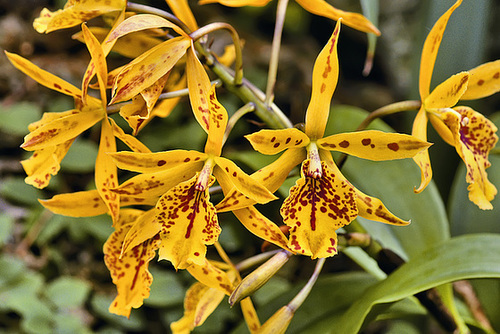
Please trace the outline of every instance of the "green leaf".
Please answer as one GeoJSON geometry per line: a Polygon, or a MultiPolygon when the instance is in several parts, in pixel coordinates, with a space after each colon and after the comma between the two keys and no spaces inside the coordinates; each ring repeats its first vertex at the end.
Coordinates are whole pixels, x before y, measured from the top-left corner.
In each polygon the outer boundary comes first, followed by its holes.
{"type": "Polygon", "coordinates": [[[172,272],[150,268],[150,271],[153,276],[153,281],[151,288],[149,299],[144,300],[144,304],[153,307],[165,307],[177,305],[182,305],[184,299],[184,295],[186,290],[179,281],[179,276],[172,272]]]}
{"type": "Polygon", "coordinates": [[[38,205],[38,198],[43,197],[43,192],[25,183],[23,178],[18,177],[14,177],[4,180],[0,186],[0,195],[7,199],[21,204],[32,205],[38,205]]]}
{"type": "Polygon", "coordinates": [[[14,225],[14,218],[10,216],[4,214],[0,214],[0,247],[4,246],[12,236],[12,232],[14,225]]]}
{"type": "Polygon", "coordinates": [[[79,139],[72,144],[68,152],[64,158],[61,162],[61,167],[65,172],[82,173],[92,172],[94,170],[95,162],[97,156],[98,148],[96,143],[89,140],[79,139]]]}
{"type": "Polygon", "coordinates": [[[336,324],[335,333],[354,333],[358,332],[373,305],[394,302],[428,289],[453,281],[472,278],[500,277],[500,235],[478,234],[480,235],[470,235],[453,238],[425,251],[402,266],[387,278],[364,291],[363,296],[355,302],[336,324]]]}
{"type": "Polygon", "coordinates": [[[113,300],[115,296],[111,296],[102,294],[95,294],[91,300],[92,309],[95,313],[106,321],[115,325],[122,328],[133,331],[140,331],[145,328],[145,322],[140,310],[132,310],[129,320],[125,317],[113,314],[108,311],[109,306],[113,300]]]}
{"type": "Polygon", "coordinates": [[[86,300],[90,291],[90,285],[86,282],[75,278],[62,276],[51,283],[46,290],[46,295],[59,309],[74,308],[81,307],[86,300]]]}
{"type": "Polygon", "coordinates": [[[28,132],[28,125],[33,122],[37,121],[40,117],[41,111],[39,106],[33,103],[25,102],[21,102],[12,105],[8,107],[2,107],[2,112],[0,112],[0,130],[8,134],[18,136],[25,136],[28,132]]]}

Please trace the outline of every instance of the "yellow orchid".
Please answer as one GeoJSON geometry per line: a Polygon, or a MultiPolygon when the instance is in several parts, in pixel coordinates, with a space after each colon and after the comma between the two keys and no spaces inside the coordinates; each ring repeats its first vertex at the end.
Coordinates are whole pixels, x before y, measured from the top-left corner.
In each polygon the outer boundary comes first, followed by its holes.
{"type": "Polygon", "coordinates": [[[63,9],[52,12],[46,8],[42,10],[38,18],[35,19],[33,25],[36,31],[40,33],[48,33],[56,30],[68,28],[78,25],[95,17],[108,13],[120,11],[125,9],[127,1],[125,0],[108,0],[104,1],[96,0],[68,0],[63,9]]]}
{"type": "MultiPolygon", "coordinates": [[[[380,35],[380,31],[365,17],[358,13],[348,12],[340,10],[332,6],[324,0],[296,0],[297,3],[307,11],[313,14],[331,19],[336,21],[342,18],[344,24],[360,31],[373,33],[378,36],[380,35]]],[[[199,2],[201,5],[213,3],[219,3],[226,6],[233,7],[252,6],[261,7],[266,5],[272,0],[200,0],[199,2]]]]}
{"type": "MultiPolygon", "coordinates": [[[[276,198],[266,188],[247,175],[231,161],[220,156],[223,142],[223,137],[227,122],[227,112],[217,100],[215,94],[215,85],[206,98],[209,106],[209,116],[208,136],[204,153],[193,151],[178,150],[155,153],[145,153],[123,152],[110,154],[120,168],[142,173],[123,183],[112,191],[119,194],[158,200],[155,208],[148,219],[134,225],[126,237],[123,248],[124,253],[139,244],[159,233],[161,241],[159,253],[160,259],[168,259],[178,269],[185,269],[194,263],[201,265],[205,262],[206,246],[215,243],[220,233],[215,207],[210,203],[209,188],[216,179],[223,187],[230,188],[234,187],[247,196],[260,203],[264,203],[276,198]]],[[[199,80],[208,82],[208,76],[203,71],[199,80]]]]}
{"type": "MultiPolygon", "coordinates": [[[[419,82],[419,90],[422,104],[413,124],[412,134],[422,140],[427,140],[427,123],[429,119],[433,126],[442,138],[449,144],[454,146],[467,167],[466,179],[469,184],[469,199],[482,209],[492,209],[491,201],[497,193],[495,186],[488,181],[486,171],[490,164],[488,160],[489,151],[494,147],[498,139],[496,134],[497,129],[495,125],[481,114],[468,107],[455,106],[460,99],[475,99],[490,95],[500,90],[500,61],[491,62],[480,66],[467,72],[462,72],[452,76],[430,92],[430,84],[433,70],[438,51],[448,20],[455,9],[463,2],[458,0],[449,10],[440,17],[428,35],[424,44],[421,58],[419,82]]],[[[413,158],[421,170],[421,184],[414,192],[421,192],[429,183],[432,177],[432,171],[428,151],[424,150],[413,158]]]]}
{"type": "MultiPolygon", "coordinates": [[[[287,246],[294,252],[317,258],[329,257],[337,254],[337,239],[336,230],[348,224],[358,215],[368,219],[395,225],[404,225],[409,224],[388,211],[379,199],[364,194],[349,183],[336,166],[329,151],[337,151],[376,161],[408,158],[431,145],[409,135],[386,133],[378,131],[364,131],[339,134],[323,137],[330,108],[330,102],[338,80],[337,44],[340,27],[339,20],[328,43],[320,53],[314,65],[312,95],[306,112],[305,133],[295,128],[280,130],[262,130],[246,137],[257,151],[264,154],[275,154],[287,150],[271,167],[267,167],[256,173],[254,177],[258,179],[272,191],[276,190],[294,166],[302,161],[301,177],[291,189],[281,208],[284,223],[290,227],[290,238],[287,246]]],[[[233,190],[217,207],[219,211],[239,209],[255,203],[233,190]]]]}

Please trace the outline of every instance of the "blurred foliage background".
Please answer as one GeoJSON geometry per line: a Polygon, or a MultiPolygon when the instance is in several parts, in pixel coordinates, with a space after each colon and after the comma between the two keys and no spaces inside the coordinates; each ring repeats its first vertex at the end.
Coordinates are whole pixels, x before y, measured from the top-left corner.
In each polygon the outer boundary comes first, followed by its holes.
{"type": "MultiPolygon", "coordinates": [[[[181,318],[184,293],[193,280],[186,272],[176,272],[166,261],[150,265],[154,278],[151,296],[128,320],[108,313],[107,309],[116,292],[103,261],[102,246],[112,231],[109,216],[76,219],[54,215],[43,208],[36,199],[94,187],[92,173],[97,150],[98,129],[92,129],[76,141],[63,161],[61,171],[42,192],[23,183],[24,174],[19,161],[30,156],[19,147],[30,123],[39,119],[42,112],[72,109],[72,100],[40,86],[13,68],[2,52],[0,61],[0,333],[169,333],[169,323],[181,318]]],[[[463,166],[455,152],[430,130],[431,152],[436,184],[419,197],[411,192],[420,175],[413,163],[368,163],[349,158],[344,170],[351,181],[381,198],[391,210],[405,218],[411,218],[424,241],[412,239],[413,230],[393,232],[372,223],[365,224],[378,239],[406,259],[445,237],[484,232],[500,233],[500,199],[495,198],[493,211],[483,212],[468,201],[463,166]]],[[[362,74],[366,53],[367,39],[365,34],[343,27],[339,44],[340,77],[329,127],[330,133],[354,129],[367,112],[395,101],[418,98],[418,68],[423,40],[436,20],[455,1],[407,0],[380,0],[379,28],[381,32],[371,73],[366,77],[362,74]]],[[[14,3],[4,0],[0,4],[0,48],[26,57],[43,68],[79,86],[89,59],[86,47],[70,37],[78,28],[40,35],[33,30],[32,22],[43,7],[62,8],[64,1],[18,0],[14,3]]],[[[310,95],[312,65],[317,54],[334,27],[330,20],[310,15],[291,0],[288,10],[281,51],[275,102],[296,123],[302,122],[310,95]]],[[[451,75],[491,60],[500,59],[500,2],[492,0],[466,0],[452,16],[442,43],[432,83],[442,82],[451,75]]],[[[369,286],[378,280],[365,272],[345,253],[328,260],[318,284],[290,327],[292,333],[323,333],[328,326],[369,286]],[[325,290],[331,293],[325,301],[325,290]]],[[[245,77],[264,90],[276,9],[276,1],[263,8],[228,8],[217,5],[199,6],[192,0],[193,10],[200,25],[222,20],[233,25],[245,41],[244,65],[245,77]]],[[[185,99],[169,118],[156,120],[139,135],[152,151],[179,148],[200,149],[205,141],[203,132],[190,116],[188,103],[185,99]]],[[[263,321],[290,299],[312,272],[313,264],[309,259],[294,257],[270,282],[257,292],[254,299],[263,321]]],[[[425,333],[442,332],[425,310],[405,301],[393,305],[363,330],[367,333],[425,333]]],[[[245,230],[231,214],[220,214],[223,230],[220,241],[232,258],[242,259],[258,252],[262,243],[245,230]]],[[[250,171],[271,161],[253,152],[241,136],[259,128],[258,120],[251,116],[239,123],[230,137],[225,152],[250,171]]],[[[495,331],[500,331],[500,283],[492,279],[472,282],[495,331]]],[[[240,313],[222,305],[196,333],[245,332],[240,313]]],[[[499,124],[500,94],[469,104],[499,124]]],[[[398,132],[409,133],[414,114],[409,112],[384,120],[398,132]]],[[[488,171],[492,182],[500,188],[500,160],[497,148],[488,171]]],[[[221,93],[219,98],[231,114],[242,105],[235,97],[221,93]]],[[[357,0],[336,0],[333,5],[344,10],[362,11],[357,0]]],[[[266,207],[266,214],[278,222],[279,201],[266,207]]],[[[229,42],[227,35],[214,36],[214,50],[229,42]]],[[[111,54],[111,69],[128,61],[111,54]]],[[[162,0],[141,2],[163,9],[169,9],[162,0]]],[[[383,122],[376,122],[375,127],[391,131],[383,122]]],[[[100,24],[99,18],[89,24],[100,24]]]]}

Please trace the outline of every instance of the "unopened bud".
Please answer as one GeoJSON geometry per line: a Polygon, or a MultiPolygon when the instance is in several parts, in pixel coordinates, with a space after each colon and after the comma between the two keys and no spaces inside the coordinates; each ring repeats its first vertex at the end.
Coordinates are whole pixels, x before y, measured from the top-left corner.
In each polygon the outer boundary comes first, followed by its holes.
{"type": "Polygon", "coordinates": [[[244,278],[229,297],[229,303],[231,306],[250,295],[261,287],[288,261],[292,254],[284,249],[275,255],[244,278]]]}
{"type": "Polygon", "coordinates": [[[288,305],[281,308],[266,321],[256,332],[256,334],[284,334],[289,325],[294,315],[295,310],[288,305]]]}

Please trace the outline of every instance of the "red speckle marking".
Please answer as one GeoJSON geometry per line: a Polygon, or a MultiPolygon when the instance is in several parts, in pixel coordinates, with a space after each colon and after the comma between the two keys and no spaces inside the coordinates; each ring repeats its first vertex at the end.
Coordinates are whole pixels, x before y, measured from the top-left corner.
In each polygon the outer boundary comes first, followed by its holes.
{"type": "Polygon", "coordinates": [[[399,149],[399,145],[396,143],[389,143],[388,145],[387,143],[387,147],[391,150],[394,151],[398,151],[399,149]]]}
{"type": "Polygon", "coordinates": [[[345,140],[339,143],[339,145],[340,147],[345,148],[349,147],[350,143],[347,141],[345,140]]]}

